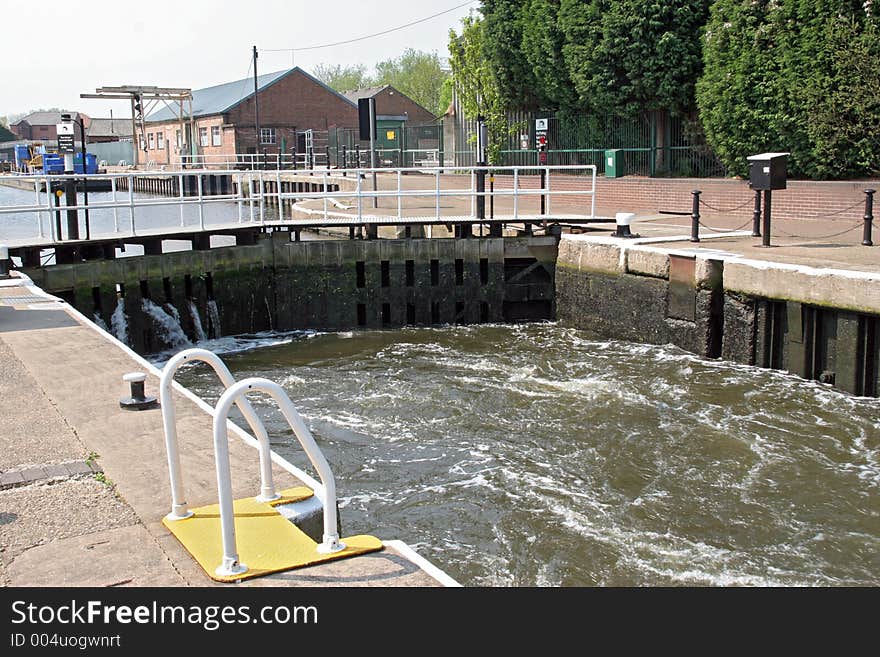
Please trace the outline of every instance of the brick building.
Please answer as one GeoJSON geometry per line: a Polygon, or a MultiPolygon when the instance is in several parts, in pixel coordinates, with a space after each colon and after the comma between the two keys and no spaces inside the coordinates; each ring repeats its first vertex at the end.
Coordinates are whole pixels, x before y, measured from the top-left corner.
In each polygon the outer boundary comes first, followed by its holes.
{"type": "Polygon", "coordinates": [[[390,85],[386,85],[379,87],[368,88],[347,92],[343,94],[356,105],[361,98],[375,98],[377,121],[394,120],[402,121],[412,125],[426,125],[435,122],[436,118],[432,113],[390,85]]]}
{"type": "Polygon", "coordinates": [[[212,156],[218,160],[238,154],[264,153],[271,155],[290,153],[296,144],[296,135],[307,130],[325,131],[337,127],[353,128],[358,125],[357,104],[336,92],[301,69],[299,67],[259,76],[257,80],[261,135],[258,145],[255,124],[254,82],[252,77],[193,92],[192,121],[187,115],[182,125],[175,111],[165,108],[146,117],[144,133],[138,127],[138,139],[141,146],[140,161],[158,164],[178,164],[181,160],[181,151],[186,155],[205,156],[204,161],[210,163],[212,156]]]}
{"type": "MultiPolygon", "coordinates": [[[[25,116],[10,126],[11,131],[21,140],[51,142],[57,142],[57,126],[61,121],[62,111],[38,111],[25,116]]],[[[76,112],[64,112],[70,114],[75,124],[75,141],[82,141],[82,136],[79,122],[81,117],[87,131],[91,120],[87,115],[76,112]]]]}

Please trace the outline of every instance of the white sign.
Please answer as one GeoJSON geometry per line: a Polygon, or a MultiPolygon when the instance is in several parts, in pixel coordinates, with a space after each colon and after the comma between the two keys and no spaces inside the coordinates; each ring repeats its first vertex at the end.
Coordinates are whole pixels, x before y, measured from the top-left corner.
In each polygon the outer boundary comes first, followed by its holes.
{"type": "Polygon", "coordinates": [[[74,135],[74,123],[62,123],[56,125],[57,131],[57,135],[74,135]]]}
{"type": "Polygon", "coordinates": [[[548,131],[548,126],[549,120],[545,118],[546,119],[536,119],[535,128],[536,132],[544,132],[548,131]]]}

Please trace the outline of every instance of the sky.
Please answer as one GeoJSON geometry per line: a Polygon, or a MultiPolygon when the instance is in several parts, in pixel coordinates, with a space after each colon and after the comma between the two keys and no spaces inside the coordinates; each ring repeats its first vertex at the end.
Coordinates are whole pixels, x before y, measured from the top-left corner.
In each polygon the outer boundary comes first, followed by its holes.
{"type": "Polygon", "coordinates": [[[5,25],[3,39],[4,56],[0,60],[0,116],[51,107],[81,111],[92,117],[130,117],[129,102],[80,99],[79,95],[106,86],[141,85],[198,89],[251,76],[252,46],[260,51],[257,64],[261,74],[298,66],[310,72],[319,64],[366,65],[369,71],[378,62],[397,57],[408,47],[446,57],[449,29],[459,30],[461,18],[479,7],[477,0],[460,7],[466,0],[383,0],[335,0],[329,3],[310,0],[147,0],[139,2],[102,0],[34,1],[2,0],[2,16],[16,18],[5,25]],[[302,49],[358,38],[406,25],[458,6],[456,10],[386,35],[334,47],[286,52],[268,52],[283,49],[302,49]]]}

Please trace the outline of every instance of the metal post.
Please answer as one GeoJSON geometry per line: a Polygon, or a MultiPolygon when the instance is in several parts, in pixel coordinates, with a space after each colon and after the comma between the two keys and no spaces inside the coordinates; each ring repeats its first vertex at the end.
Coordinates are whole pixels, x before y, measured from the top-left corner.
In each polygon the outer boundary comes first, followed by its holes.
{"type": "Polygon", "coordinates": [[[116,183],[116,179],[114,176],[111,180],[111,189],[113,206],[114,226],[114,233],[119,233],[119,222],[117,202],[116,192],[117,188],[116,183]]]}
{"type": "Polygon", "coordinates": [[[343,144],[342,149],[342,173],[343,177],[347,177],[347,169],[348,165],[347,156],[347,146],[343,144]]]}
{"type": "Polygon", "coordinates": [[[84,213],[86,233],[86,240],[90,240],[90,217],[88,205],[87,156],[84,121],[80,115],[79,121],[81,132],[81,148],[83,164],[83,191],[84,199],[83,204],[85,207],[84,213]]]}
{"type": "Polygon", "coordinates": [[[693,193],[693,205],[692,214],[691,237],[690,241],[695,243],[700,242],[699,230],[700,228],[700,201],[701,191],[696,189],[693,193]]]}
{"type": "MultiPolygon", "coordinates": [[[[378,192],[377,181],[377,176],[376,169],[377,165],[376,160],[376,127],[375,104],[376,103],[372,102],[369,104],[370,110],[370,138],[371,164],[373,183],[373,190],[378,192]]],[[[373,198],[373,209],[378,208],[378,197],[374,195],[373,198]]]]}
{"type": "Polygon", "coordinates": [[[771,221],[772,199],[772,191],[768,190],[764,192],[763,233],[764,231],[762,245],[765,247],[771,247],[771,221]]]}
{"type": "MultiPolygon", "coordinates": [[[[276,174],[276,180],[278,199],[278,221],[284,221],[284,215],[282,193],[282,183],[281,179],[280,170],[276,174]]],[[[326,192],[326,186],[325,188],[325,194],[326,192]]]]}
{"type": "Polygon", "coordinates": [[[128,174],[128,201],[130,214],[131,228],[131,236],[136,236],[135,222],[134,185],[134,178],[133,174],[128,174]]]}
{"type": "Polygon", "coordinates": [[[540,215],[544,216],[546,212],[546,197],[544,193],[545,188],[546,184],[546,170],[542,168],[539,173],[540,173],[540,185],[541,189],[540,202],[540,215]]]}
{"type": "Polygon", "coordinates": [[[184,203],[183,182],[184,178],[182,175],[178,175],[176,179],[177,180],[179,208],[180,222],[181,227],[185,227],[185,214],[184,203]]]}
{"type": "Polygon", "coordinates": [[[862,245],[867,246],[873,246],[872,235],[873,211],[874,194],[876,193],[876,190],[872,189],[865,190],[866,198],[865,220],[863,240],[862,245]]]}
{"type": "Polygon", "coordinates": [[[258,81],[257,67],[258,53],[257,48],[254,44],[253,49],[254,88],[255,119],[256,141],[255,154],[260,154],[261,136],[261,130],[259,110],[258,81]]]}
{"type": "Polygon", "coordinates": [[[204,231],[205,229],[204,215],[203,192],[203,187],[202,174],[199,172],[197,182],[198,190],[199,212],[199,220],[200,230],[204,231]]]}
{"type": "MultiPolygon", "coordinates": [[[[44,232],[42,222],[42,209],[36,212],[37,216],[38,226],[38,238],[44,238],[44,232]]],[[[41,207],[41,203],[39,187],[39,180],[35,178],[34,182],[35,200],[37,202],[34,204],[41,207]]],[[[49,215],[51,220],[51,213],[50,215],[49,215]]]]}
{"type": "Polygon", "coordinates": [[[760,226],[762,209],[761,192],[756,190],[755,195],[755,200],[753,218],[753,226],[752,237],[761,237],[761,231],[760,226]]]}

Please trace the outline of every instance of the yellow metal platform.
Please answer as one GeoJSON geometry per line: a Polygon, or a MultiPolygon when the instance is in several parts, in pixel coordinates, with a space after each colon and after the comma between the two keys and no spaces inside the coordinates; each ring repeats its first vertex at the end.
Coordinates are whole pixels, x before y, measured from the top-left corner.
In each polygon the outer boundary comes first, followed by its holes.
{"type": "Polygon", "coordinates": [[[239,561],[249,567],[246,573],[229,577],[218,576],[215,571],[223,559],[219,504],[194,509],[192,518],[176,521],[163,520],[163,523],[195,559],[213,580],[223,582],[234,582],[377,551],[383,548],[380,540],[371,536],[356,536],[340,539],[346,546],[345,550],[331,554],[322,554],[317,551],[318,544],[277,511],[275,507],[300,501],[313,496],[313,492],[307,488],[296,488],[281,492],[282,498],[271,503],[262,503],[250,498],[234,501],[236,539],[239,561]]]}

